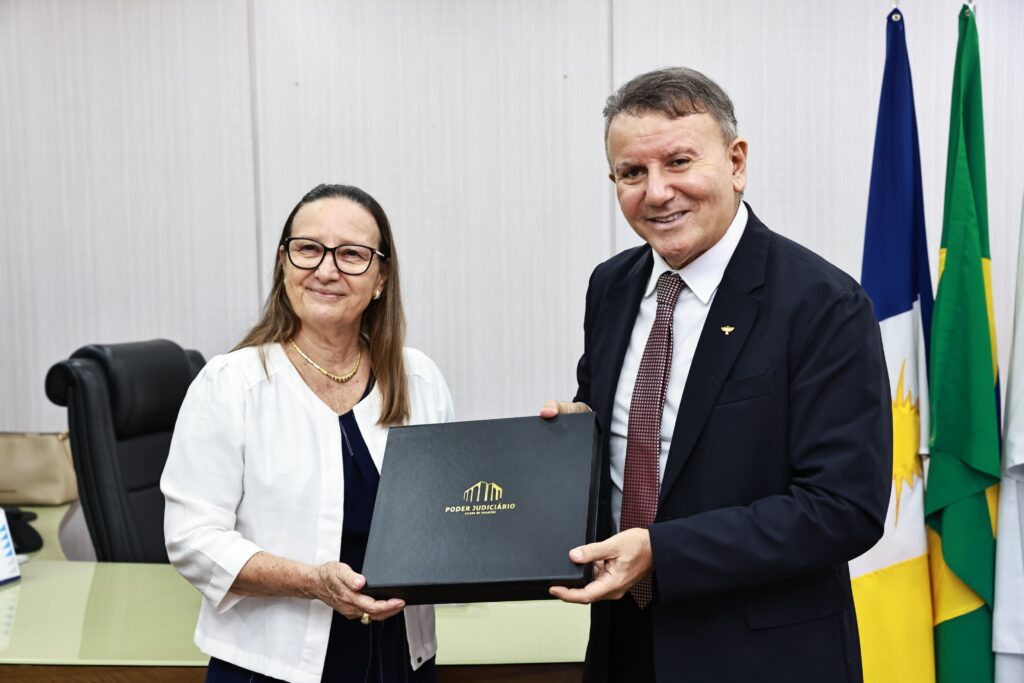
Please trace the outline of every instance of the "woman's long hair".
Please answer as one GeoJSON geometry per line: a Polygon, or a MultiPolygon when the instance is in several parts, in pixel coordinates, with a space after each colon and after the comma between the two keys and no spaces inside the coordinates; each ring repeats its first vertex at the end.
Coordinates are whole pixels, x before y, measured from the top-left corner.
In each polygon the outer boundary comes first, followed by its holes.
{"type": "MultiPolygon", "coordinates": [[[[400,289],[399,262],[388,218],[379,203],[366,192],[354,186],[320,184],[306,194],[292,210],[286,221],[278,245],[283,246],[285,239],[291,236],[294,217],[302,206],[324,198],[343,198],[354,202],[366,209],[374,218],[380,234],[380,251],[388,257],[379,261],[379,266],[387,279],[380,299],[372,300],[362,316],[361,331],[368,339],[371,363],[382,398],[382,408],[378,423],[386,427],[406,423],[411,413],[403,356],[405,321],[400,289]]],[[[272,285],[261,319],[245,336],[234,349],[259,346],[261,357],[265,357],[264,345],[270,343],[285,343],[298,332],[301,322],[290,305],[284,285],[284,266],[280,248],[276,251],[272,285]]]]}

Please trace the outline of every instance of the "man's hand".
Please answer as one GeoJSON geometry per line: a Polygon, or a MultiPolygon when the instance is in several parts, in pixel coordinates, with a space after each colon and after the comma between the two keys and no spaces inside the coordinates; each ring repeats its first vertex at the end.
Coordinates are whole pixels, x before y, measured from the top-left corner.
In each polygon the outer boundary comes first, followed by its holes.
{"type": "Polygon", "coordinates": [[[634,528],[619,533],[604,541],[579,547],[570,551],[569,556],[572,561],[578,564],[593,562],[595,566],[594,580],[582,588],[574,589],[558,586],[548,589],[551,595],[566,602],[588,604],[601,600],[621,598],[634,584],[653,571],[653,560],[649,532],[645,529],[634,528]]]}
{"type": "Polygon", "coordinates": [[[551,419],[559,414],[591,412],[590,407],[583,403],[579,402],[561,402],[554,400],[548,400],[542,406],[539,413],[541,417],[551,419]]]}

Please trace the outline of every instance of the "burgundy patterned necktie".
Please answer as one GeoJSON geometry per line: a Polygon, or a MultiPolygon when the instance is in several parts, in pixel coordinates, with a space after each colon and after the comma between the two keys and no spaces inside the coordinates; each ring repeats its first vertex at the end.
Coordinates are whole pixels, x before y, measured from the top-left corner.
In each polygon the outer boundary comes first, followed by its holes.
{"type": "MultiPolygon", "coordinates": [[[[663,409],[671,364],[673,344],[672,321],[674,309],[683,284],[678,275],[671,272],[664,272],[657,281],[657,309],[655,319],[643,353],[632,396],[628,418],[627,441],[620,529],[647,528],[654,522],[659,496],[659,471],[660,437],[663,409]]],[[[652,579],[649,575],[629,589],[639,608],[644,609],[653,598],[652,579]]]]}

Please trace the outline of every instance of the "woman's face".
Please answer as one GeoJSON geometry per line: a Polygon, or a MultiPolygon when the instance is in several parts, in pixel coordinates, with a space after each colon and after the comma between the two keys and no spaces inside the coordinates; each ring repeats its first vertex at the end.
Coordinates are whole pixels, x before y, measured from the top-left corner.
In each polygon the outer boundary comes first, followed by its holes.
{"type": "MultiPolygon", "coordinates": [[[[291,264],[282,246],[278,252],[283,265],[285,289],[291,306],[303,325],[329,331],[354,327],[358,329],[362,315],[372,300],[374,292],[383,287],[385,282],[379,257],[374,256],[368,270],[361,275],[349,275],[339,271],[331,254],[326,252],[320,266],[313,270],[300,269],[291,264]]],[[[365,245],[377,249],[381,248],[379,231],[373,216],[360,205],[346,198],[323,198],[302,206],[293,218],[291,236],[309,238],[331,247],[343,244],[365,245]]]]}

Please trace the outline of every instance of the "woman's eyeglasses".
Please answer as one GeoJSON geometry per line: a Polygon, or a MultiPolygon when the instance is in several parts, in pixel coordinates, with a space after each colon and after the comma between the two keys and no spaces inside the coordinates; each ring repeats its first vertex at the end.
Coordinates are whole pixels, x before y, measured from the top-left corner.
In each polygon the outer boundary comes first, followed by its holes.
{"type": "Polygon", "coordinates": [[[316,240],[300,237],[290,237],[283,240],[283,246],[291,264],[297,268],[307,270],[315,270],[321,265],[327,253],[331,253],[338,271],[348,275],[362,275],[368,270],[375,255],[383,261],[387,261],[387,256],[379,250],[365,245],[345,244],[329,247],[316,240]]]}

